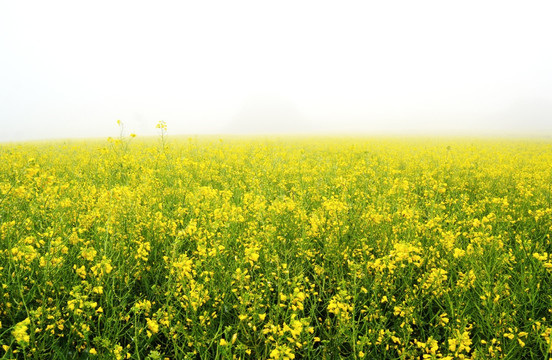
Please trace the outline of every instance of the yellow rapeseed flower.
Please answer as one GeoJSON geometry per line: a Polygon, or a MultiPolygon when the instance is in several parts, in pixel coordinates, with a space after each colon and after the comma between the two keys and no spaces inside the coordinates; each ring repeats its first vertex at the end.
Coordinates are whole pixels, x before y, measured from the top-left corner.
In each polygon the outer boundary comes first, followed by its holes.
{"type": "Polygon", "coordinates": [[[26,332],[28,331],[28,327],[30,324],[30,320],[31,319],[27,318],[26,319],[16,324],[12,332],[12,335],[20,346],[25,347],[29,344],[30,340],[30,335],[26,332]]]}

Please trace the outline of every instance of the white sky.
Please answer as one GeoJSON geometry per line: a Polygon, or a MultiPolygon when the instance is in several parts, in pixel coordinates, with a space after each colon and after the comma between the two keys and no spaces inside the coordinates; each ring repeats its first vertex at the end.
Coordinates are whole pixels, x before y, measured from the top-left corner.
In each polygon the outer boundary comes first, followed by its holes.
{"type": "Polygon", "coordinates": [[[425,132],[532,133],[552,135],[552,2],[548,1],[300,1],[68,1],[0,1],[0,141],[46,138],[117,136],[116,119],[122,119],[127,130],[142,135],[154,135],[157,120],[166,120],[170,134],[241,132],[425,132]]]}

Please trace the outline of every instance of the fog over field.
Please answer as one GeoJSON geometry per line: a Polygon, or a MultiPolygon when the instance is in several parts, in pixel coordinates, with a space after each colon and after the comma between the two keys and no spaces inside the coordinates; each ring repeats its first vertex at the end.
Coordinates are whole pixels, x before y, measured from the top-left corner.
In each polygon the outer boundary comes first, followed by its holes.
{"type": "Polygon", "coordinates": [[[169,134],[342,133],[368,134],[409,133],[419,134],[552,135],[552,49],[549,45],[552,24],[549,20],[552,7],[549,1],[466,1],[458,2],[424,1],[417,2],[315,1],[217,1],[185,2],[97,1],[88,3],[68,1],[7,1],[0,3],[0,141],[79,137],[105,137],[118,135],[117,118],[124,122],[126,131],[142,136],[156,135],[155,123],[160,120],[167,121],[169,134]]]}

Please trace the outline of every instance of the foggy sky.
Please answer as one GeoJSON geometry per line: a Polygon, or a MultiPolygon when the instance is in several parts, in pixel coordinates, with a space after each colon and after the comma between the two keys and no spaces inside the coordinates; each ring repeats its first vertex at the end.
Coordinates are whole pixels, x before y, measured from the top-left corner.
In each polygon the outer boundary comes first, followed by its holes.
{"type": "Polygon", "coordinates": [[[142,135],[154,135],[157,120],[167,121],[169,134],[253,133],[364,133],[525,134],[552,135],[552,48],[550,44],[552,5],[547,1],[274,1],[166,1],[152,2],[130,1],[5,1],[0,3],[0,141],[77,137],[118,136],[117,119],[124,121],[126,131],[142,135]]]}

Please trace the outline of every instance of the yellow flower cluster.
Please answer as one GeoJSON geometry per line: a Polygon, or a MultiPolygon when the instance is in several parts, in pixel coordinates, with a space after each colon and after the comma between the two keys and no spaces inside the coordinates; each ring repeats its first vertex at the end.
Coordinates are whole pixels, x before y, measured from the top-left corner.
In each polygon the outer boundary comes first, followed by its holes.
{"type": "Polygon", "coordinates": [[[547,140],[340,138],[263,138],[167,137],[167,123],[159,121],[160,141],[123,136],[123,123],[119,121],[120,139],[0,145],[0,358],[45,358],[54,354],[93,359],[186,359],[276,359],[319,358],[417,359],[548,358],[552,352],[552,299],[550,294],[552,265],[552,144],[547,140]]]}

